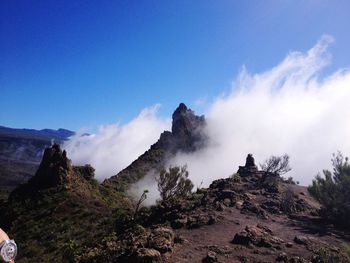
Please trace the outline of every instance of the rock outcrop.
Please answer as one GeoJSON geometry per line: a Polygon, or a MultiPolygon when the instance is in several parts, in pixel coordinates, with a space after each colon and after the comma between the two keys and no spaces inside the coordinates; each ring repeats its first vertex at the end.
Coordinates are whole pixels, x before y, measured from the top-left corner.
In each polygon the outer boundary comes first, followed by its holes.
{"type": "Polygon", "coordinates": [[[58,144],[54,144],[51,148],[46,148],[44,153],[43,158],[38,169],[36,173],[28,182],[28,184],[38,189],[43,189],[56,186],[62,184],[68,180],[71,175],[73,171],[71,161],[67,157],[66,150],[62,151],[58,144]]]}
{"type": "Polygon", "coordinates": [[[28,197],[35,196],[39,191],[51,188],[67,188],[74,181],[73,185],[77,183],[80,179],[85,180],[91,180],[94,176],[94,169],[91,165],[79,166],[72,166],[72,162],[68,158],[65,150],[62,150],[58,144],[54,144],[53,146],[45,149],[43,157],[38,169],[34,176],[26,183],[15,189],[10,195],[9,199],[18,198],[23,199],[28,197]]]}
{"type": "Polygon", "coordinates": [[[149,149],[130,165],[116,175],[104,181],[104,185],[112,186],[114,188],[118,190],[125,190],[132,184],[143,178],[146,174],[152,170],[159,170],[164,165],[166,161],[178,152],[192,152],[198,150],[206,144],[207,139],[203,132],[203,129],[206,124],[204,116],[196,116],[194,112],[183,103],[182,102],[174,112],[172,116],[172,131],[164,131],[160,136],[159,140],[154,144],[149,149]]]}
{"type": "Polygon", "coordinates": [[[254,158],[252,154],[248,154],[246,158],[246,162],[245,166],[239,166],[239,168],[237,172],[241,177],[249,176],[253,174],[253,173],[257,174],[255,173],[264,174],[260,171],[258,171],[258,167],[255,164],[255,162],[254,158]]]}
{"type": "Polygon", "coordinates": [[[202,147],[206,143],[205,137],[203,133],[203,129],[205,125],[205,120],[204,116],[196,116],[192,110],[187,108],[187,107],[184,103],[180,103],[178,107],[174,112],[172,116],[172,131],[166,131],[162,133],[159,139],[156,143],[151,146],[151,149],[157,150],[158,149],[164,150],[168,155],[174,154],[179,151],[185,152],[189,152],[194,151],[202,147]]]}

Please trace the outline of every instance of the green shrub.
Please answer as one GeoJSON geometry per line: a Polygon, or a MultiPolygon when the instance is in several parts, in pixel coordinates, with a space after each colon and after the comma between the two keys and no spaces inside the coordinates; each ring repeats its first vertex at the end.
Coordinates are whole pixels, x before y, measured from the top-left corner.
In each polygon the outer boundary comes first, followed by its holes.
{"type": "Polygon", "coordinates": [[[190,195],[192,190],[194,186],[190,179],[187,178],[189,174],[187,170],[186,166],[179,167],[178,165],[174,167],[169,167],[169,171],[163,168],[160,172],[159,176],[156,180],[158,185],[158,189],[161,197],[161,201],[164,203],[171,203],[174,201],[185,198],[190,195]]]}
{"type": "Polygon", "coordinates": [[[339,225],[344,227],[348,227],[348,223],[350,219],[350,165],[346,156],[345,159],[339,151],[337,154],[333,154],[332,164],[333,166],[333,173],[327,169],[323,171],[324,178],[319,173],[313,181],[311,186],[308,187],[309,192],[322,204],[321,215],[339,225]]]}

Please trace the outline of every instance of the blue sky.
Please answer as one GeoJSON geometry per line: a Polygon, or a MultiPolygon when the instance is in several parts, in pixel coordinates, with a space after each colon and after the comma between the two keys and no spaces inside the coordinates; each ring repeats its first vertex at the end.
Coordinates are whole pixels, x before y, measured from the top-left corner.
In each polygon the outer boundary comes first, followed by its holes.
{"type": "Polygon", "coordinates": [[[349,1],[304,0],[268,1],[56,1],[49,0],[36,1],[0,1],[0,125],[33,128],[65,128],[76,130],[82,127],[91,127],[101,124],[120,122],[126,123],[144,108],[158,103],[162,105],[160,115],[169,116],[180,101],[201,112],[204,108],[195,102],[204,99],[209,101],[230,88],[230,83],[244,64],[250,72],[260,72],[277,65],[290,50],[305,51],[312,47],[323,34],[331,34],[337,41],[329,48],[333,56],[332,64],[326,70],[331,72],[350,65],[349,1]]]}

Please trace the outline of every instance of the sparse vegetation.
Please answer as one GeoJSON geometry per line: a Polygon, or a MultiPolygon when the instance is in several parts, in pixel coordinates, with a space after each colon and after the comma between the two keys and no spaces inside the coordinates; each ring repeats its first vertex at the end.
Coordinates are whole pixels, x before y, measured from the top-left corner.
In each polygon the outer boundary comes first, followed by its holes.
{"type": "Polygon", "coordinates": [[[161,197],[161,201],[164,203],[171,203],[176,200],[185,198],[190,194],[193,188],[193,184],[188,177],[189,174],[186,166],[179,167],[178,165],[174,167],[169,167],[169,171],[163,168],[160,172],[159,176],[156,180],[158,185],[158,189],[161,197]]]}
{"type": "Polygon", "coordinates": [[[266,160],[263,164],[260,164],[261,169],[266,172],[273,173],[280,175],[284,174],[290,171],[291,169],[289,165],[289,155],[285,154],[282,156],[272,156],[266,160]]]}
{"type": "Polygon", "coordinates": [[[137,214],[141,204],[147,199],[147,193],[150,192],[146,189],[145,189],[140,197],[140,198],[137,203],[135,209],[133,218],[135,218],[137,214]]]}
{"type": "Polygon", "coordinates": [[[350,219],[350,165],[347,157],[344,157],[340,151],[336,154],[333,154],[332,162],[333,168],[333,173],[328,170],[323,170],[323,178],[319,173],[313,181],[311,186],[309,186],[308,191],[322,204],[321,214],[326,218],[341,226],[349,228],[348,223],[350,219]]]}
{"type": "Polygon", "coordinates": [[[239,174],[237,173],[235,173],[231,175],[230,178],[232,178],[234,182],[240,182],[241,180],[241,178],[239,174]]]}
{"type": "Polygon", "coordinates": [[[348,263],[349,261],[348,257],[342,253],[337,252],[333,251],[326,247],[321,247],[317,252],[317,253],[312,259],[312,263],[348,263]]]}
{"type": "Polygon", "coordinates": [[[294,192],[293,191],[290,187],[286,187],[288,188],[282,193],[281,200],[281,211],[286,212],[284,213],[290,214],[296,211],[295,204],[294,192]]]}

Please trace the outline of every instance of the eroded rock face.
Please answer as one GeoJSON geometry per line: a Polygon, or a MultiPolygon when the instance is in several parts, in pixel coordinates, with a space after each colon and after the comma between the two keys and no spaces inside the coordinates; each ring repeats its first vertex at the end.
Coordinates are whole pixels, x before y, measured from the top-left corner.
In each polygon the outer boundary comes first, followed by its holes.
{"type": "Polygon", "coordinates": [[[175,153],[180,150],[185,152],[189,152],[194,151],[202,147],[205,143],[205,137],[202,130],[205,125],[205,120],[204,116],[196,116],[192,110],[187,108],[187,107],[184,103],[180,103],[178,107],[174,112],[172,116],[172,131],[162,133],[160,138],[157,144],[161,145],[167,151],[171,153],[175,153]]]}
{"type": "Polygon", "coordinates": [[[65,150],[62,150],[58,144],[55,144],[50,147],[45,149],[45,151],[42,160],[38,169],[34,176],[25,184],[21,185],[12,192],[9,199],[17,198],[22,199],[35,196],[39,191],[51,188],[67,188],[71,184],[73,188],[81,179],[91,181],[94,177],[94,169],[91,165],[79,166],[72,166],[72,162],[68,158],[65,150]]]}
{"type": "Polygon", "coordinates": [[[71,161],[67,158],[66,151],[62,151],[58,144],[54,144],[51,148],[46,148],[41,162],[38,170],[34,176],[30,179],[28,183],[33,186],[39,189],[42,189],[56,186],[63,183],[68,180],[68,178],[72,172],[72,168],[71,161]]]}

